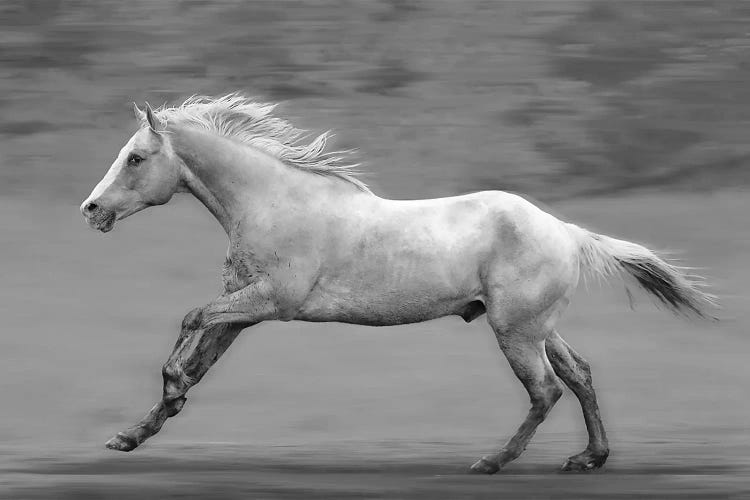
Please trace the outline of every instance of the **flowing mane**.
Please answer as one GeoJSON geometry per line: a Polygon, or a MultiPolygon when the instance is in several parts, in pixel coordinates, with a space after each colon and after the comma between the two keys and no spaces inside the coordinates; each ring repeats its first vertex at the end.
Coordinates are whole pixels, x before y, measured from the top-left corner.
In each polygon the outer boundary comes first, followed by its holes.
{"type": "Polygon", "coordinates": [[[276,104],[261,103],[238,93],[234,93],[222,97],[214,98],[203,96],[190,97],[177,107],[162,107],[156,111],[157,117],[169,123],[187,123],[255,147],[279,159],[288,166],[326,176],[336,177],[354,185],[362,191],[369,192],[369,188],[357,177],[359,164],[350,162],[351,150],[339,151],[326,151],[326,146],[331,134],[328,130],[307,142],[308,132],[295,127],[286,120],[272,114],[276,104]]]}

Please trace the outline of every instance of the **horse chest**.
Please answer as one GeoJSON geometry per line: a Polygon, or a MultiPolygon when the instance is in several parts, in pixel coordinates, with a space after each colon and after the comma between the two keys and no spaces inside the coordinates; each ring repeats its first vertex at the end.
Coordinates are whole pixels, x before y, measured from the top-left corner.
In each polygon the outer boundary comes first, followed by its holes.
{"type": "Polygon", "coordinates": [[[260,270],[250,257],[241,253],[231,253],[226,257],[222,271],[222,282],[225,293],[232,293],[246,287],[257,280],[260,274],[260,270]]]}

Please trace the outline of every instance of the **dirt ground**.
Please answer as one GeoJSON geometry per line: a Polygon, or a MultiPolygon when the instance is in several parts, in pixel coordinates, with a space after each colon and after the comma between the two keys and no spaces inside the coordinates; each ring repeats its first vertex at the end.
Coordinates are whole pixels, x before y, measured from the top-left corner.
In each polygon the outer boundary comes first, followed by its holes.
{"type": "MultiPolygon", "coordinates": [[[[369,498],[427,499],[524,498],[576,499],[593,498],[725,499],[750,497],[746,456],[738,456],[738,449],[712,456],[717,450],[708,450],[696,443],[680,446],[660,444],[661,451],[670,450],[672,458],[649,457],[630,464],[617,459],[603,472],[571,475],[553,472],[556,459],[545,452],[528,453],[535,457],[494,476],[469,476],[454,462],[471,460],[461,444],[400,442],[387,444],[361,443],[333,446],[323,443],[314,447],[257,447],[208,444],[197,446],[171,446],[157,452],[150,450],[131,456],[116,457],[90,454],[87,458],[58,457],[18,464],[5,477],[7,498],[30,499],[140,498],[145,499],[197,498],[322,499],[369,498]]],[[[637,448],[654,446],[653,442],[631,443],[618,451],[642,455],[637,448]]],[[[554,442],[542,442],[534,447],[556,447],[554,442]]]]}

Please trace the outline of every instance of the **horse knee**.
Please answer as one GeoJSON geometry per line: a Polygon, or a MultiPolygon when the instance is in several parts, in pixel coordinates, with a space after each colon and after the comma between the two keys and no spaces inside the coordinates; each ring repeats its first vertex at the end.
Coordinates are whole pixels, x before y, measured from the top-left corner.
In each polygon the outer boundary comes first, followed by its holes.
{"type": "Polygon", "coordinates": [[[174,400],[182,397],[194,383],[193,379],[186,373],[181,365],[177,363],[168,362],[162,366],[163,386],[163,399],[166,401],[174,400]]]}

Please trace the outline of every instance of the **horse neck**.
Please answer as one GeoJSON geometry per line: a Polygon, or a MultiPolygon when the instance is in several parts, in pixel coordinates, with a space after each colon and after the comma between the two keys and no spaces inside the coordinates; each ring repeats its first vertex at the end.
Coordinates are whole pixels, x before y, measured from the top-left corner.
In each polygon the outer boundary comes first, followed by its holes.
{"type": "Polygon", "coordinates": [[[320,197],[329,194],[318,185],[329,180],[286,166],[279,160],[262,151],[207,132],[189,127],[180,127],[170,135],[174,152],[182,159],[188,170],[185,180],[188,190],[208,208],[229,235],[246,214],[260,214],[271,205],[288,207],[301,204],[314,205],[320,197]]]}

